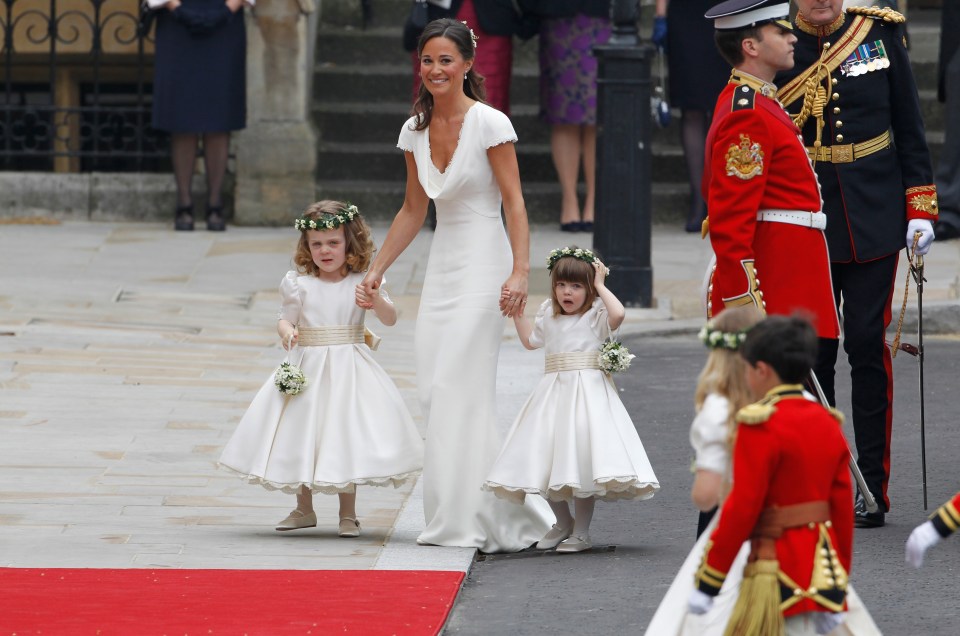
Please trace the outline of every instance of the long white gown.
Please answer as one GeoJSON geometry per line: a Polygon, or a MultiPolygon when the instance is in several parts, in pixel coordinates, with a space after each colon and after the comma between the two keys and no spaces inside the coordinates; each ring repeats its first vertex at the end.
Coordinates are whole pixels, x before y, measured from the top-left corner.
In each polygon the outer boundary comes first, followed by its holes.
{"type": "MultiPolygon", "coordinates": [[[[420,473],[424,444],[396,386],[372,356],[366,343],[319,346],[298,346],[290,354],[291,362],[302,368],[308,383],[301,393],[290,397],[279,392],[271,375],[260,389],[221,454],[219,465],[240,474],[246,481],[272,489],[295,494],[301,485],[325,494],[355,491],[356,485],[398,486],[420,473]]],[[[282,280],[280,290],[282,301],[279,317],[299,327],[315,327],[364,324],[365,311],[355,304],[355,287],[363,278],[363,273],[351,273],[335,284],[290,271],[282,280]]]]}
{"type": "MultiPolygon", "coordinates": [[[[687,602],[694,587],[694,575],[702,560],[704,549],[719,520],[719,511],[701,535],[682,564],[673,582],[662,600],[645,633],[649,636],[722,636],[736,603],[744,567],[750,552],[750,541],[743,544],[710,611],[700,616],[687,613],[687,602]]],[[[695,452],[695,469],[707,470],[723,475],[729,483],[731,461],[728,438],[727,418],[730,406],[726,397],[711,393],[707,397],[691,425],[690,440],[695,452]]],[[[881,633],[851,584],[847,588],[848,609],[843,623],[831,632],[829,636],[879,636],[881,633]]]]}
{"type": "Polygon", "coordinates": [[[417,541],[433,545],[474,547],[484,552],[514,552],[536,543],[547,532],[554,517],[543,502],[532,501],[521,507],[499,499],[480,488],[501,446],[496,407],[496,371],[505,322],[498,308],[500,289],[512,270],[512,255],[501,217],[501,195],[486,153],[488,148],[517,140],[512,124],[504,114],[478,101],[465,115],[456,151],[442,174],[432,162],[428,129],[415,133],[412,118],[403,125],[397,147],[414,154],[420,183],[437,208],[437,223],[425,275],[416,330],[417,378],[423,413],[427,425],[423,477],[425,528],[417,541]]]}
{"type": "MultiPolygon", "coordinates": [[[[523,502],[526,494],[538,494],[554,501],[571,501],[575,498],[594,498],[608,501],[649,499],[659,490],[659,485],[638,434],[610,376],[597,368],[546,372],[521,410],[483,487],[508,501],[523,502]]],[[[599,298],[583,314],[555,315],[551,299],[544,301],[538,310],[529,340],[531,345],[544,348],[546,355],[579,352],[599,353],[602,343],[611,335],[606,307],[599,298]]]]}

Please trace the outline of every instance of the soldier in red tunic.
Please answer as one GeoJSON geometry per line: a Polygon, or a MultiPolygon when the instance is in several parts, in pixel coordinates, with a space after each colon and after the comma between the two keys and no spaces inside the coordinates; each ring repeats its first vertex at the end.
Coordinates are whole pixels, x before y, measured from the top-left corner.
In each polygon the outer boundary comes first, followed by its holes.
{"type": "Polygon", "coordinates": [[[802,384],[816,359],[817,341],[812,325],[799,317],[772,316],[750,329],[740,352],[747,363],[746,380],[753,394],[764,398],[737,413],[739,426],[733,453],[733,486],[721,510],[719,522],[706,548],[689,603],[691,613],[708,611],[744,541],[751,540],[751,553],[744,571],[738,599],[727,628],[727,634],[825,634],[841,623],[852,557],[853,525],[853,495],[848,465],[849,451],[839,423],[843,417],[804,396],[802,384]]]}
{"type": "Polygon", "coordinates": [[[826,226],[818,182],[796,127],[778,101],[776,87],[771,83],[778,70],[792,68],[794,36],[788,19],[789,3],[770,0],[730,0],[715,7],[705,16],[715,21],[717,47],[734,69],[729,83],[720,95],[707,141],[703,187],[708,213],[707,226],[717,261],[708,293],[708,319],[726,307],[751,303],[771,314],[789,315],[799,310],[810,316],[820,338],[835,340],[839,337],[839,325],[832,292],[829,260],[823,231],[826,226]]]}
{"type": "Polygon", "coordinates": [[[960,491],[952,499],[944,504],[931,516],[929,520],[918,526],[913,530],[906,543],[906,562],[917,568],[921,567],[927,550],[952,534],[960,527],[960,491]]]}

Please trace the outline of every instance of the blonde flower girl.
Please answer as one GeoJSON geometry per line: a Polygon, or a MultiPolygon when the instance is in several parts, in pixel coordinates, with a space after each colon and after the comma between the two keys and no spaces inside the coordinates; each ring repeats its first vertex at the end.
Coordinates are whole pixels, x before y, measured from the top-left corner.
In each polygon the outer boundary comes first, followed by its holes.
{"type": "Polygon", "coordinates": [[[339,495],[339,537],[358,537],[361,529],[356,512],[356,489],[357,485],[398,486],[417,475],[422,467],[423,442],[394,383],[373,358],[365,341],[364,314],[370,309],[385,326],[396,323],[396,310],[382,286],[378,295],[369,296],[356,288],[375,252],[369,228],[354,206],[335,201],[321,201],[310,206],[294,225],[301,233],[294,258],[297,270],[286,273],[279,286],[282,300],[277,327],[280,339],[305,377],[305,385],[299,394],[282,393],[271,376],[259,391],[221,454],[219,465],[240,474],[248,482],[296,495],[297,507],[275,527],[280,532],[317,526],[312,500],[313,492],[339,495]]]}
{"type": "Polygon", "coordinates": [[[558,520],[537,545],[537,549],[555,549],[559,552],[579,552],[593,547],[588,532],[596,500],[648,499],[660,488],[635,428],[608,373],[600,370],[600,347],[620,325],[626,315],[622,304],[604,284],[607,269],[589,250],[572,247],[552,251],[548,259],[553,296],[540,306],[533,325],[520,314],[513,319],[521,342],[527,349],[545,348],[546,358],[545,374],[515,420],[502,449],[483,486],[503,498],[522,503],[527,493],[545,497],[558,520]]]}

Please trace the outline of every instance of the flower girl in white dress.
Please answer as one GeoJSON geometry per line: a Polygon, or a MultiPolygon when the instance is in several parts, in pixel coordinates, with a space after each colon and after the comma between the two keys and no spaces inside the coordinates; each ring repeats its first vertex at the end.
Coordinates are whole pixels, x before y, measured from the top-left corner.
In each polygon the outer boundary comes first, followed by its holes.
{"type": "Polygon", "coordinates": [[[624,320],[625,308],[605,285],[606,268],[589,250],[572,247],[551,252],[547,267],[551,271],[552,297],[540,306],[533,325],[520,314],[514,318],[519,338],[527,349],[545,348],[545,374],[515,420],[500,454],[482,487],[503,498],[522,503],[526,494],[538,494],[547,499],[558,520],[536,546],[540,549],[556,548],[558,552],[578,552],[592,548],[588,531],[596,500],[646,499],[652,497],[660,487],[635,428],[608,373],[600,370],[600,348],[624,320]],[[573,502],[573,516],[568,503],[573,502]]]}
{"type": "Polygon", "coordinates": [[[279,287],[282,299],[277,332],[307,380],[300,393],[280,392],[278,379],[273,376],[262,386],[221,455],[219,464],[238,473],[249,482],[297,495],[297,508],[275,527],[279,532],[317,526],[312,500],[312,493],[339,494],[339,537],[357,537],[361,531],[355,508],[357,485],[398,486],[421,472],[424,444],[394,383],[373,358],[365,341],[364,314],[369,308],[385,326],[396,323],[396,310],[383,288],[373,297],[356,288],[373,256],[374,248],[369,229],[354,206],[334,201],[321,201],[310,206],[294,225],[301,233],[294,259],[297,270],[286,273],[279,287]]]}

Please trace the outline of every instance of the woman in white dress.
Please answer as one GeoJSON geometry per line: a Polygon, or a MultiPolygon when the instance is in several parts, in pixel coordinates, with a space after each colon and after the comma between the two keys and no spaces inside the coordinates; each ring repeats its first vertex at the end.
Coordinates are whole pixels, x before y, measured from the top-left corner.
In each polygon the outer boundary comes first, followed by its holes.
{"type": "Polygon", "coordinates": [[[385,271],[410,243],[424,223],[430,198],[436,202],[437,223],[425,276],[416,331],[417,371],[420,398],[427,427],[423,477],[425,528],[417,541],[423,544],[474,547],[484,552],[513,552],[535,544],[550,526],[552,515],[540,501],[515,506],[480,489],[502,441],[497,429],[496,372],[505,317],[522,311],[527,297],[529,266],[529,233],[515,150],[516,135],[507,116],[483,103],[482,78],[472,69],[475,43],[470,30],[457,20],[443,19],[428,23],[418,43],[421,85],[413,116],[403,125],[397,146],[404,151],[407,170],[406,198],[361,286],[373,295],[385,271]],[[509,242],[501,220],[501,201],[509,233],[509,242]]]}
{"type": "MultiPolygon", "coordinates": [[[[763,315],[751,305],[726,309],[716,316],[699,334],[710,351],[707,361],[699,376],[695,396],[697,412],[690,429],[690,441],[695,453],[694,465],[695,475],[691,496],[694,504],[702,511],[709,511],[721,505],[732,484],[731,451],[736,431],[734,417],[738,410],[752,402],[744,374],[745,363],[738,352],[748,329],[762,319],[763,315]]],[[[737,600],[744,567],[750,552],[750,541],[743,544],[718,595],[709,611],[701,616],[688,613],[688,600],[694,588],[694,575],[702,560],[705,547],[719,520],[719,512],[713,516],[684,561],[646,630],[647,636],[723,636],[737,600]]],[[[831,636],[879,636],[880,632],[852,587],[848,584],[846,620],[831,632],[831,636]]]]}

